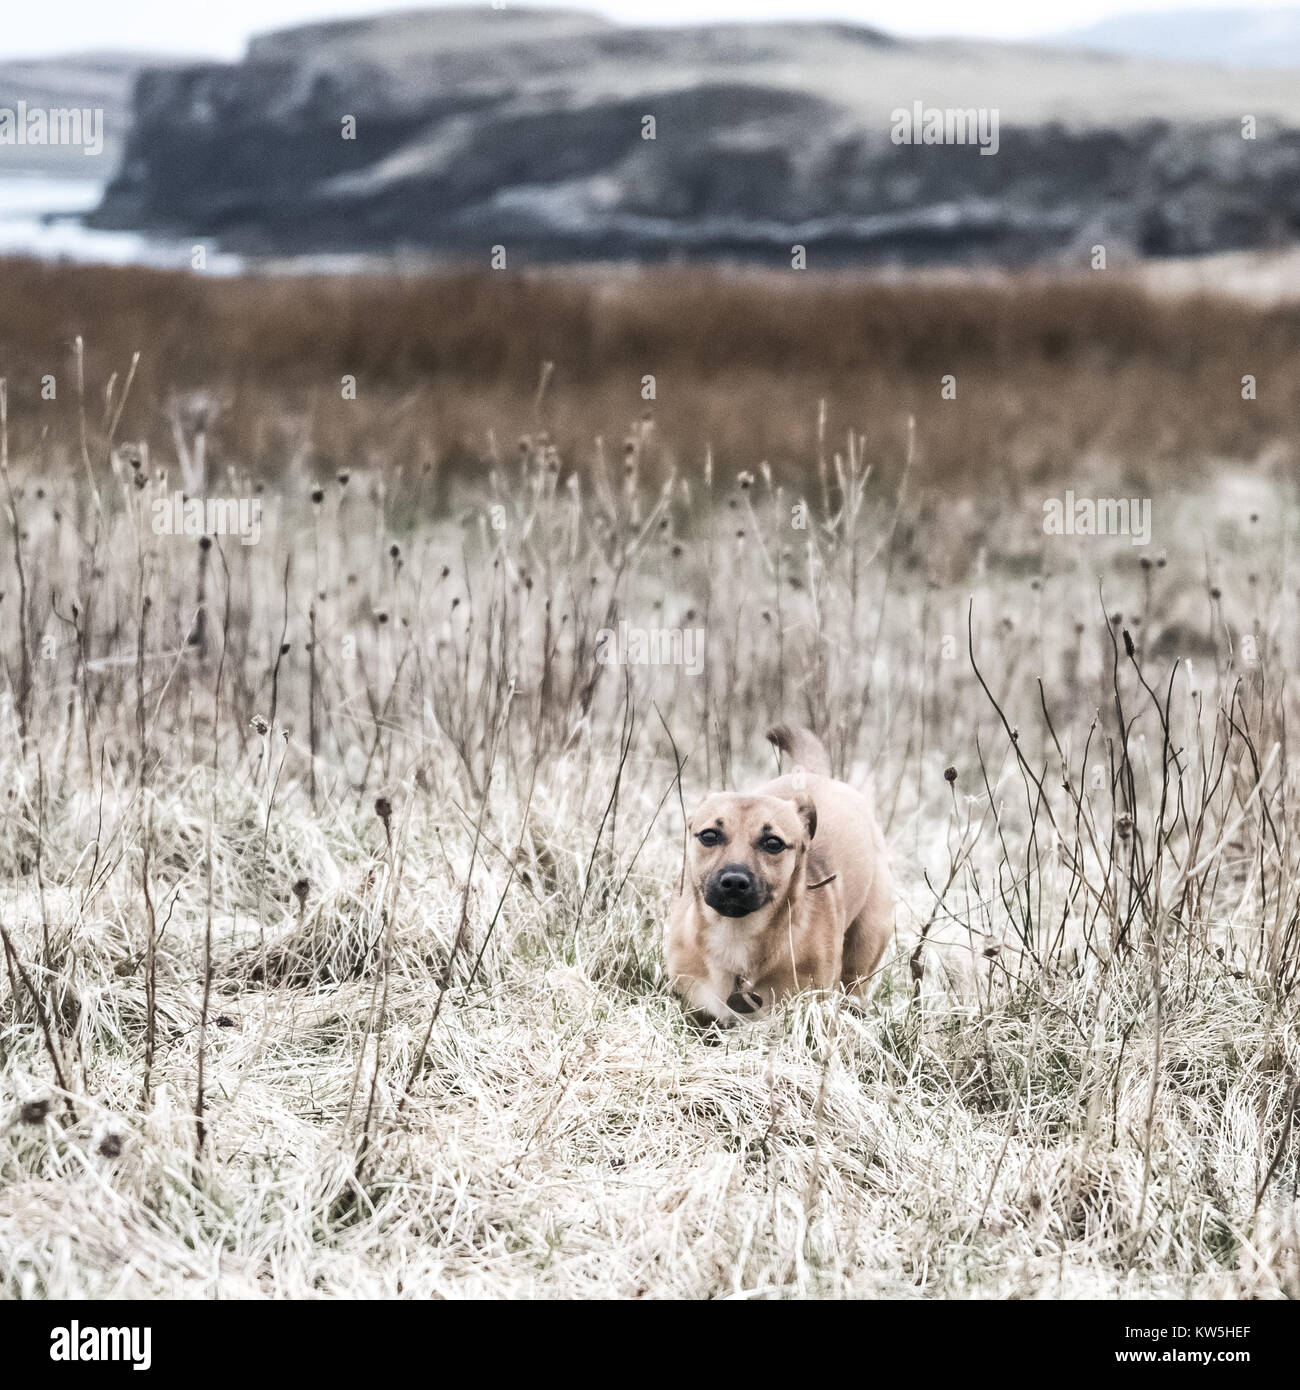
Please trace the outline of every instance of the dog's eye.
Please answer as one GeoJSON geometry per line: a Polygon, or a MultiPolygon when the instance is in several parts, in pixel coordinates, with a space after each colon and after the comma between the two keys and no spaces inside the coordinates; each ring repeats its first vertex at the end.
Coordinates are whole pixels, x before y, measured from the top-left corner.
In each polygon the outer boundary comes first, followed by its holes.
{"type": "Polygon", "coordinates": [[[788,847],[778,836],[770,835],[760,840],[759,847],[766,853],[774,855],[782,852],[788,847]]]}
{"type": "Polygon", "coordinates": [[[703,846],[710,847],[715,846],[721,842],[723,837],[717,829],[711,828],[706,828],[697,834],[696,838],[703,846]]]}

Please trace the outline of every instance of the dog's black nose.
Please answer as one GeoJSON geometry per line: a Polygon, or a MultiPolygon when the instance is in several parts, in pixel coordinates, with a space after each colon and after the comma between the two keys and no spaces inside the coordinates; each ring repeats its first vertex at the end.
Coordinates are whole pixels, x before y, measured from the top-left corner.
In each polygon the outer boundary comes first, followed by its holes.
{"type": "Polygon", "coordinates": [[[724,915],[734,917],[744,916],[760,907],[763,902],[763,894],[758,880],[753,871],[743,864],[736,863],[722,866],[710,876],[705,886],[705,900],[710,907],[724,915]]]}

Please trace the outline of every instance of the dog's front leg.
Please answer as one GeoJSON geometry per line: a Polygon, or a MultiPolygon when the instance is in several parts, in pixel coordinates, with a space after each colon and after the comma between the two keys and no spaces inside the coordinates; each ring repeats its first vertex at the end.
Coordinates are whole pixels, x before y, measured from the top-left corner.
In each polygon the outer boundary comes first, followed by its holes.
{"type": "Polygon", "coordinates": [[[730,1027],[739,1021],[739,1015],[731,1009],[721,994],[708,980],[697,977],[679,977],[675,982],[675,987],[684,1000],[692,1016],[703,1026],[715,1024],[724,1027],[730,1027]]]}
{"type": "Polygon", "coordinates": [[[727,982],[738,985],[724,1000],[722,992],[722,983],[693,976],[677,976],[673,985],[685,1002],[692,1021],[702,1028],[716,1027],[726,1029],[762,1013],[765,1003],[761,995],[751,988],[741,987],[734,979],[728,978],[727,982]]]}

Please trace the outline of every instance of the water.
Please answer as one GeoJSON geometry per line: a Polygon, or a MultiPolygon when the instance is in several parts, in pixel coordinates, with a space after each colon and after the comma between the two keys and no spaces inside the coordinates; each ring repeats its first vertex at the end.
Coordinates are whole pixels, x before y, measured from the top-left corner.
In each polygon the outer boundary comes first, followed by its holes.
{"type": "Polygon", "coordinates": [[[247,256],[221,251],[212,240],[158,236],[150,233],[102,230],[85,226],[82,219],[100,203],[104,188],[102,180],[41,174],[0,174],[0,257],[24,255],[46,260],[118,266],[131,265],[192,270],[194,246],[203,245],[206,253],[205,273],[230,276],[252,270],[291,274],[418,273],[436,265],[435,258],[408,254],[328,253],[282,256],[247,256]]]}
{"type": "MultiPolygon", "coordinates": [[[[43,259],[107,265],[143,265],[170,268],[190,268],[196,239],[166,238],[138,232],[101,230],[84,226],[81,218],[100,203],[104,183],[96,179],[35,174],[17,175],[0,175],[0,256],[28,255],[43,259]]],[[[242,259],[206,244],[207,272],[232,275],[245,268],[242,259]]]]}

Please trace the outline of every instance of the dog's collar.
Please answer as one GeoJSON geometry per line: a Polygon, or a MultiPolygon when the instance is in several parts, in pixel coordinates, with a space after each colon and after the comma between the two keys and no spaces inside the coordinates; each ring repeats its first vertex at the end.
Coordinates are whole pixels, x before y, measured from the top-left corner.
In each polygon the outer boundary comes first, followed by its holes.
{"type": "Polygon", "coordinates": [[[808,885],[808,892],[825,886],[834,881],[839,875],[833,874],[817,883],[808,885]]]}

